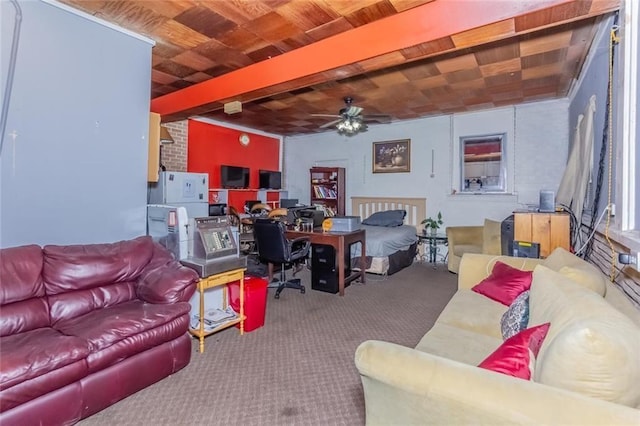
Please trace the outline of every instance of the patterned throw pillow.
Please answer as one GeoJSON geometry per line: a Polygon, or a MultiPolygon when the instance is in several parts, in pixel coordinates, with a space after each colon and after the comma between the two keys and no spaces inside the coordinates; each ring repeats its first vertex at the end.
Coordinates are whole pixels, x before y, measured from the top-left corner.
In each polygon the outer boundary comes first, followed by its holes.
{"type": "Polygon", "coordinates": [[[527,327],[529,319],[529,289],[520,294],[512,303],[508,309],[503,315],[501,319],[501,330],[503,339],[505,340],[525,329],[527,327]]]}

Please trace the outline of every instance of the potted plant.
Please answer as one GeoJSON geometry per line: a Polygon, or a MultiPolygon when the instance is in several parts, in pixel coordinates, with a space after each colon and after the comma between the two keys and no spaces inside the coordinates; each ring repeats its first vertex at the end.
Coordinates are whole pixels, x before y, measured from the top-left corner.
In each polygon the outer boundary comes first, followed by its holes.
{"type": "Polygon", "coordinates": [[[428,228],[430,232],[433,235],[435,235],[440,227],[440,225],[443,225],[442,215],[439,211],[437,215],[435,218],[429,217],[425,219],[421,222],[425,227],[424,226],[425,234],[428,228]]]}

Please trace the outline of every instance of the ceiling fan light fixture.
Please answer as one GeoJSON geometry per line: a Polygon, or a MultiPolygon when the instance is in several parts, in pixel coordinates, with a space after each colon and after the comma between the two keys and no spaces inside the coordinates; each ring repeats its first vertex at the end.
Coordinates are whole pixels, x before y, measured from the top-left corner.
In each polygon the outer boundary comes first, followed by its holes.
{"type": "Polygon", "coordinates": [[[347,117],[337,124],[336,127],[339,134],[349,136],[357,134],[357,133],[366,131],[368,126],[358,117],[347,117]]]}

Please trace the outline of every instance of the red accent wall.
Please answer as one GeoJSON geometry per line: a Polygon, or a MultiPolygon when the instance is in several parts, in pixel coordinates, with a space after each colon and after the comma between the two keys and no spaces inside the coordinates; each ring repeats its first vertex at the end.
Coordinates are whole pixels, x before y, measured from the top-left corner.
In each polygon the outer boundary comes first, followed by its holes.
{"type": "Polygon", "coordinates": [[[189,119],[188,126],[188,138],[187,171],[192,172],[205,172],[209,174],[209,188],[220,188],[220,165],[226,165],[246,167],[250,168],[250,188],[259,189],[259,169],[279,171],[279,157],[280,143],[279,139],[237,130],[189,119]],[[239,135],[243,133],[247,133],[251,139],[248,146],[240,145],[239,135]]]}

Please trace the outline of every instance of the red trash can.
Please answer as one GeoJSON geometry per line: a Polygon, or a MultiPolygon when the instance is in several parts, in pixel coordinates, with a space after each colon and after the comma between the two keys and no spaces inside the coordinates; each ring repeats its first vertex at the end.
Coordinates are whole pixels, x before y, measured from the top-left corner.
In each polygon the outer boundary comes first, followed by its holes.
{"type": "MultiPolygon", "coordinates": [[[[267,292],[268,281],[258,277],[244,276],[244,313],[246,317],[244,323],[244,331],[250,332],[263,326],[265,321],[267,292]]],[[[235,312],[240,312],[240,289],[239,280],[228,284],[228,293],[229,303],[235,312]]],[[[236,327],[241,326],[237,323],[236,327]]]]}

